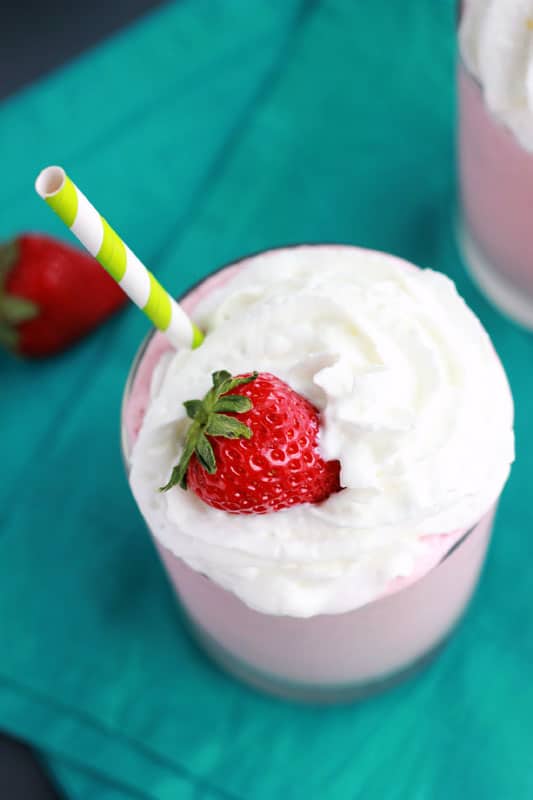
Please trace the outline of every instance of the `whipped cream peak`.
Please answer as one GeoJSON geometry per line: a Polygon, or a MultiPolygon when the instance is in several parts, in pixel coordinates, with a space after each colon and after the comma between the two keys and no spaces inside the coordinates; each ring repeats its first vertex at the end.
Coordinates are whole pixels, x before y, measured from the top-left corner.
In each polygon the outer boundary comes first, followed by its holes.
{"type": "Polygon", "coordinates": [[[492,113],[513,131],[524,148],[533,151],[533,0],[465,0],[459,33],[460,50],[466,66],[482,85],[486,102],[492,113]]]}
{"type": "Polygon", "coordinates": [[[195,322],[208,333],[200,349],[170,353],[162,358],[154,374],[151,399],[131,459],[130,485],[149,526],[165,547],[260,612],[298,616],[344,612],[380,597],[393,580],[415,574],[432,537],[467,529],[479,520],[498,498],[513,459],[512,400],[504,372],[485,331],[445,276],[415,267],[392,256],[349,247],[311,246],[269,252],[241,262],[241,271],[200,301],[193,314],[195,322]],[[254,371],[273,373],[321,410],[320,451],[325,460],[340,460],[342,490],[319,505],[304,504],[266,515],[231,515],[207,506],[192,493],[175,488],[164,495],[157,491],[167,480],[182,451],[188,423],[182,401],[206,394],[210,375],[222,366],[236,375],[254,371]]]}

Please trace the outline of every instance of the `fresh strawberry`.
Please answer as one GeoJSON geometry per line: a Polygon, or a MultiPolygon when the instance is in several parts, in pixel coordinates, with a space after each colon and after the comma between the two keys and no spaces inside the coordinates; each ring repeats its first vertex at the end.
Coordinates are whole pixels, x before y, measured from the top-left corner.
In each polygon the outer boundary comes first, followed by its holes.
{"type": "Polygon", "coordinates": [[[0,245],[0,344],[23,356],[43,357],[60,351],[87,333],[115,311],[124,305],[127,299],[123,291],[92,257],[63,243],[41,235],[25,234],[5,245],[0,245]]]}
{"type": "Polygon", "coordinates": [[[232,378],[228,371],[220,371],[213,374],[213,386],[202,400],[189,401],[184,404],[188,415],[192,420],[180,462],[174,469],[164,492],[178,483],[184,489],[189,487],[208,505],[235,514],[261,514],[303,503],[320,503],[340,489],[340,461],[324,461],[318,449],[319,414],[315,407],[281,380],[269,373],[255,373],[232,378]]]}

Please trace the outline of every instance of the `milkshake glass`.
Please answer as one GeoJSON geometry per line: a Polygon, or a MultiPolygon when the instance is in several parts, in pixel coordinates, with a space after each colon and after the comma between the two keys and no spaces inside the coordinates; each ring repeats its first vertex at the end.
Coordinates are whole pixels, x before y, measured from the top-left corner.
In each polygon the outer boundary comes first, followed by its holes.
{"type": "Polygon", "coordinates": [[[459,27],[458,92],[458,147],[461,206],[459,239],[465,263],[475,281],[490,300],[506,314],[529,329],[533,328],[533,92],[528,75],[533,63],[527,49],[533,26],[533,5],[514,0],[467,0],[463,3],[459,27]]]}
{"type": "MultiPolygon", "coordinates": [[[[488,547],[499,490],[468,525],[416,539],[421,546],[407,569],[402,564],[402,555],[398,553],[398,567],[371,598],[353,608],[322,602],[322,572],[331,568],[329,563],[318,564],[316,591],[319,601],[302,611],[300,605],[293,605],[297,614],[273,608],[269,599],[265,610],[243,600],[241,589],[234,591],[189,564],[161,540],[161,531],[149,521],[152,538],[195,638],[218,664],[248,683],[283,697],[314,702],[333,702],[366,696],[406,677],[430,659],[447,638],[464,611],[475,588],[488,547]]],[[[132,366],[125,390],[122,413],[122,444],[127,471],[131,467],[132,453],[150,402],[150,384],[162,381],[156,369],[170,349],[162,333],[153,333],[143,343],[132,366]]],[[[370,268],[384,259],[403,273],[417,269],[398,259],[349,247],[317,246],[271,251],[259,258],[290,259],[301,251],[303,258],[367,258],[370,268]]],[[[236,263],[208,277],[181,299],[182,306],[194,317],[196,307],[255,264],[256,256],[236,263]]],[[[509,390],[492,349],[487,357],[494,362],[506,411],[509,390]]],[[[293,510],[262,515],[275,529],[278,514],[289,513],[293,510]]],[[[225,515],[230,526],[235,515],[225,515]]],[[[195,530],[186,531],[194,541],[195,530]]],[[[501,457],[513,460],[509,451],[501,457]]],[[[288,593],[288,609],[293,600],[288,593]]]]}

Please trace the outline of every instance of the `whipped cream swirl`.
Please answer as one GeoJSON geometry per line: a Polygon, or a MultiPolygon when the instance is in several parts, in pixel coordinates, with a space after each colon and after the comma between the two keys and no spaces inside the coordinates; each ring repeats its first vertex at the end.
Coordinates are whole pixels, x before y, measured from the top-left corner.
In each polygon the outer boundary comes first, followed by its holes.
{"type": "Polygon", "coordinates": [[[461,53],[466,66],[481,83],[487,105],[497,118],[509,127],[525,149],[533,150],[533,0],[466,0],[460,25],[459,38],[461,53]]]}
{"type": "Polygon", "coordinates": [[[452,282],[441,274],[417,268],[392,256],[349,247],[302,247],[269,252],[242,262],[242,271],[199,303],[193,317],[208,333],[200,349],[164,355],[153,376],[151,400],[132,454],[130,483],[148,525],[166,548],[261,612],[305,617],[351,610],[384,594],[390,581],[413,574],[430,536],[462,530],[476,522],[496,500],[506,480],[513,457],[512,400],[503,369],[480,322],[459,297],[452,282]],[[222,368],[236,374],[254,370],[273,372],[318,407],[322,418],[320,449],[325,459],[340,459],[343,490],[319,505],[304,504],[267,515],[231,515],[207,506],[191,492],[176,488],[164,494],[160,492],[180,454],[188,424],[182,402],[203,396],[211,385],[211,373],[222,368]]]}

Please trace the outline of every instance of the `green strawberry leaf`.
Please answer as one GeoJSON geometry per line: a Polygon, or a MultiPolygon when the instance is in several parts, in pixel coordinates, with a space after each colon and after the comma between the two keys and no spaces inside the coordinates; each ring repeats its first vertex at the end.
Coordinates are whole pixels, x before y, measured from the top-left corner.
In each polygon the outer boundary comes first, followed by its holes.
{"type": "Polygon", "coordinates": [[[195,450],[195,452],[203,468],[210,474],[214,474],[216,471],[216,460],[212,446],[205,435],[201,434],[198,439],[195,450]]]}
{"type": "Polygon", "coordinates": [[[5,243],[0,243],[0,277],[3,279],[6,274],[15,266],[19,259],[19,244],[16,238],[5,243]]]}
{"type": "Polygon", "coordinates": [[[253,436],[250,427],[234,417],[220,412],[244,413],[254,407],[250,398],[239,395],[227,395],[226,393],[238,387],[249,383],[257,378],[257,371],[246,377],[233,378],[227,370],[220,370],[212,374],[213,385],[202,400],[190,400],[183,404],[191,421],[180,460],[174,468],[166,485],[159,489],[164,492],[177,485],[184,489],[187,488],[187,472],[190,460],[194,453],[203,468],[210,474],[214,474],[217,468],[215,454],[208,436],[215,437],[219,436],[230,439],[241,438],[249,439],[253,436]]]}
{"type": "Polygon", "coordinates": [[[193,400],[189,401],[185,401],[183,404],[187,412],[187,414],[191,419],[195,419],[203,407],[202,401],[198,400],[193,400]]]}
{"type": "Polygon", "coordinates": [[[5,290],[5,281],[11,270],[15,268],[19,259],[19,242],[15,239],[9,242],[0,245],[0,346],[15,351],[19,342],[17,326],[38,316],[39,310],[37,305],[23,297],[7,294],[5,290]]]}
{"type": "Polygon", "coordinates": [[[214,412],[223,412],[244,413],[252,408],[252,403],[250,399],[241,395],[226,395],[217,400],[214,406],[214,412]]]}
{"type": "Polygon", "coordinates": [[[227,438],[243,438],[250,439],[252,435],[251,429],[246,425],[235,418],[218,413],[212,415],[207,423],[206,434],[213,436],[221,436],[227,438]]]}
{"type": "Polygon", "coordinates": [[[186,489],[186,474],[189,462],[194,452],[194,442],[188,438],[180,461],[173,469],[169,480],[167,484],[159,489],[164,492],[176,485],[180,485],[182,489],[186,489]]]}
{"type": "Polygon", "coordinates": [[[11,325],[17,325],[35,318],[38,316],[39,312],[38,306],[30,300],[14,295],[5,294],[0,297],[0,319],[11,325]]]}
{"type": "Polygon", "coordinates": [[[215,372],[212,374],[213,386],[215,390],[220,390],[223,385],[224,384],[231,380],[231,374],[225,370],[215,372]]]}
{"type": "MultiPolygon", "coordinates": [[[[251,375],[237,378],[230,378],[229,382],[224,391],[225,392],[231,391],[231,390],[240,386],[245,385],[253,381],[257,378],[258,373],[255,370],[251,375]]],[[[221,395],[224,392],[220,392],[221,395]]]]}

